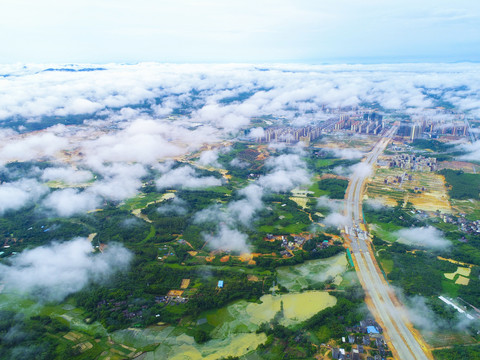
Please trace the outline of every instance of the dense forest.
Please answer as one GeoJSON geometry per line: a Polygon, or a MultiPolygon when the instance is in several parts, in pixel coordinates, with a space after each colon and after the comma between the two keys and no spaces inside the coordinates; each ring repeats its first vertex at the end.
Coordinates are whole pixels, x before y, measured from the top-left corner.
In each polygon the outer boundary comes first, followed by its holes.
{"type": "Polygon", "coordinates": [[[439,173],[444,176],[446,181],[449,186],[449,194],[451,198],[456,199],[464,200],[465,199],[473,199],[480,200],[480,174],[475,174],[465,173],[462,171],[458,171],[447,169],[443,169],[439,173]]]}

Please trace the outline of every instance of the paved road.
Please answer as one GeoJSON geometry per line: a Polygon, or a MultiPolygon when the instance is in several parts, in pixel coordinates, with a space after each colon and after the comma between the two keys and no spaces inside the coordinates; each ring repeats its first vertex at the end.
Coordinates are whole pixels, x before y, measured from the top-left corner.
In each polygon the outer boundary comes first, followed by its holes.
{"type": "Polygon", "coordinates": [[[357,171],[352,175],[350,185],[346,197],[346,213],[351,223],[345,229],[357,267],[357,272],[363,286],[373,305],[373,312],[378,321],[383,324],[386,337],[390,339],[390,346],[394,348],[393,352],[400,360],[419,359],[430,359],[429,352],[418,341],[411,330],[411,326],[401,306],[392,302],[392,290],[384,280],[376,264],[376,260],[369,249],[368,236],[362,229],[363,218],[361,208],[362,204],[363,186],[369,175],[365,170],[375,164],[379,155],[383,152],[397,128],[394,127],[385,133],[383,137],[373,148],[364,161],[365,166],[362,171],[357,171]]]}

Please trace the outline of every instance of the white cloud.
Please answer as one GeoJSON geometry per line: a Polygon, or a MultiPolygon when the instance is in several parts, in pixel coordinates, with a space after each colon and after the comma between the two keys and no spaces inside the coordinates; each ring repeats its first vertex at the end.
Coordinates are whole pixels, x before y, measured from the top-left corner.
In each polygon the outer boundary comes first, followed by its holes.
{"type": "Polygon", "coordinates": [[[376,211],[380,211],[386,208],[386,204],[385,206],[380,200],[374,199],[366,199],[364,202],[364,203],[372,208],[372,209],[376,211]]]}
{"type": "Polygon", "coordinates": [[[460,159],[478,161],[480,161],[480,140],[477,141],[473,143],[470,143],[457,146],[460,150],[467,152],[467,154],[460,157],[460,159]]]}
{"type": "Polygon", "coordinates": [[[160,214],[168,214],[185,215],[187,212],[187,203],[183,200],[175,196],[174,198],[163,203],[162,204],[157,210],[160,214]]]}
{"type": "Polygon", "coordinates": [[[54,191],[44,199],[42,204],[47,208],[52,210],[60,216],[66,217],[87,212],[87,211],[96,209],[101,203],[101,199],[96,195],[90,192],[84,191],[80,191],[76,189],[64,189],[54,191]]]}
{"type": "Polygon", "coordinates": [[[317,207],[324,208],[328,208],[330,211],[337,212],[341,211],[344,207],[344,203],[343,200],[330,199],[328,196],[322,196],[317,199],[317,207]]]}
{"type": "Polygon", "coordinates": [[[29,294],[47,301],[60,301],[70,294],[78,291],[85,287],[90,281],[105,282],[111,274],[127,268],[132,258],[132,254],[121,245],[111,245],[101,254],[92,254],[93,248],[90,242],[84,238],[77,238],[63,243],[56,243],[46,246],[41,246],[34,249],[24,251],[11,259],[11,265],[0,265],[1,272],[0,277],[7,289],[29,294]]]}
{"type": "Polygon", "coordinates": [[[41,178],[45,181],[50,181],[54,180],[57,181],[61,181],[67,184],[81,184],[92,180],[93,176],[90,171],[82,170],[77,170],[73,168],[59,167],[51,167],[44,170],[41,178]]]}
{"type": "Polygon", "coordinates": [[[259,178],[258,183],[267,190],[274,192],[283,192],[291,190],[299,185],[310,183],[310,177],[305,164],[299,155],[295,154],[285,154],[279,156],[270,158],[265,162],[266,166],[272,169],[271,172],[259,178]]]}
{"type": "Polygon", "coordinates": [[[192,167],[188,166],[183,166],[172,170],[164,174],[159,178],[156,181],[157,188],[161,189],[168,188],[202,188],[221,185],[221,180],[213,176],[209,176],[199,177],[196,172],[192,167]]]}
{"type": "Polygon", "coordinates": [[[284,192],[289,191],[298,186],[304,184],[308,184],[310,181],[310,177],[306,169],[298,169],[294,171],[282,170],[278,170],[263,176],[258,180],[259,184],[266,189],[273,192],[284,192]]]}
{"type": "Polygon", "coordinates": [[[249,166],[249,164],[248,163],[237,158],[235,158],[230,161],[230,165],[236,167],[241,168],[245,168],[249,166]]]}
{"type": "Polygon", "coordinates": [[[370,176],[371,175],[373,171],[372,166],[364,162],[361,162],[354,165],[353,165],[349,168],[351,172],[352,176],[361,178],[370,176]]]}
{"type": "Polygon", "coordinates": [[[450,241],[444,238],[443,233],[439,230],[431,226],[426,227],[412,228],[400,230],[394,233],[398,237],[398,241],[405,244],[413,246],[420,247],[436,249],[446,249],[452,245],[450,241]]]}
{"type": "Polygon", "coordinates": [[[0,216],[9,210],[17,210],[28,204],[38,200],[43,195],[48,192],[48,188],[45,186],[32,179],[25,179],[14,182],[0,184],[0,216]]]}
{"type": "Polygon", "coordinates": [[[68,148],[68,140],[57,136],[51,133],[44,133],[42,134],[33,134],[6,142],[3,147],[0,148],[0,162],[11,161],[15,160],[20,161],[27,161],[40,158],[45,156],[50,157],[54,155],[61,150],[68,148]]]}
{"type": "Polygon", "coordinates": [[[257,128],[252,128],[249,133],[248,136],[253,139],[260,138],[262,138],[265,134],[265,133],[264,129],[260,127],[255,127],[257,128]]]}
{"type": "Polygon", "coordinates": [[[81,98],[76,98],[65,104],[62,108],[55,111],[55,115],[63,116],[68,115],[90,114],[95,112],[104,107],[101,104],[93,102],[87,99],[81,98]]]}
{"type": "Polygon", "coordinates": [[[249,253],[249,249],[247,245],[247,235],[235,229],[231,228],[225,224],[221,224],[219,228],[217,233],[213,235],[209,234],[204,236],[207,242],[209,247],[216,249],[241,253],[249,253]]]}
{"type": "MultiPolygon", "coordinates": [[[[306,165],[298,154],[286,154],[271,158],[265,162],[271,172],[261,176],[257,181],[240,190],[237,194],[244,198],[229,202],[227,206],[214,205],[199,212],[195,215],[195,221],[200,223],[205,222],[217,222],[217,240],[210,242],[211,246],[219,245],[224,246],[223,243],[227,238],[224,236],[229,235],[234,237],[235,249],[231,245],[230,250],[240,249],[241,248],[245,251],[248,249],[247,236],[235,228],[241,226],[250,226],[255,215],[263,206],[262,199],[265,193],[289,191],[301,184],[305,184],[310,181],[310,177],[306,169],[306,165]]],[[[212,240],[210,235],[204,235],[205,239],[212,240]]]]}
{"type": "Polygon", "coordinates": [[[218,163],[219,151],[216,149],[212,150],[209,150],[202,152],[198,161],[198,165],[199,164],[203,166],[213,166],[218,168],[222,166],[218,163]]]}
{"type": "Polygon", "coordinates": [[[323,223],[327,226],[337,227],[341,227],[345,226],[349,224],[349,218],[341,213],[335,212],[330,214],[321,222],[323,223]]]}
{"type": "Polygon", "coordinates": [[[136,162],[146,164],[150,164],[167,157],[177,156],[183,154],[187,151],[187,146],[180,146],[175,144],[169,140],[177,130],[174,126],[157,122],[149,119],[139,119],[128,124],[126,128],[120,131],[103,135],[92,141],[86,141],[83,145],[88,163],[115,162],[121,161],[126,162],[136,162]]]}
{"type": "MultiPolygon", "coordinates": [[[[2,98],[5,114],[26,116],[51,115],[59,109],[67,114],[93,110],[97,107],[120,107],[139,103],[157,96],[166,96],[162,105],[155,105],[155,109],[162,109],[162,115],[185,100],[182,96],[193,88],[199,91],[203,104],[192,118],[229,130],[248,125],[250,117],[270,114],[291,115],[293,109],[303,115],[308,111],[321,112],[323,104],[331,107],[357,105],[362,101],[370,102],[377,101],[386,108],[404,108],[411,106],[422,108],[433,105],[424,95],[421,87],[446,89],[446,96],[453,96],[455,87],[468,84],[469,88],[464,96],[450,99],[460,106],[465,99],[479,99],[475,95],[478,89],[477,80],[469,68],[461,64],[447,66],[439,65],[424,69],[421,65],[385,65],[379,66],[365,65],[321,66],[281,65],[271,66],[268,72],[258,71],[255,66],[243,65],[180,65],[140,64],[131,66],[105,65],[106,71],[69,73],[52,72],[32,74],[30,69],[19,70],[19,76],[4,79],[5,85],[10,91],[2,98]],[[231,97],[242,91],[251,91],[255,93],[248,99],[230,104],[218,104],[219,94],[229,92],[231,97]],[[64,106],[87,101],[83,106],[64,106]],[[267,92],[259,88],[271,88],[267,92]],[[39,82],[45,86],[39,87],[39,82]]],[[[479,108],[478,104],[471,104],[469,109],[479,108]]]]}
{"type": "Polygon", "coordinates": [[[331,152],[337,157],[339,157],[343,159],[358,159],[363,157],[364,153],[356,149],[348,148],[334,148],[332,149],[327,149],[331,152]]]}
{"type": "Polygon", "coordinates": [[[103,177],[103,179],[96,182],[86,190],[87,192],[101,196],[107,199],[118,201],[134,196],[142,185],[141,178],[147,174],[146,170],[142,164],[134,164],[114,163],[111,165],[103,165],[96,168],[96,169],[103,177]]]}
{"type": "Polygon", "coordinates": [[[245,225],[249,225],[255,213],[263,207],[262,196],[263,198],[264,191],[261,187],[256,184],[251,184],[239,191],[239,195],[245,196],[243,199],[228,203],[227,210],[230,218],[235,219],[245,225]]]}

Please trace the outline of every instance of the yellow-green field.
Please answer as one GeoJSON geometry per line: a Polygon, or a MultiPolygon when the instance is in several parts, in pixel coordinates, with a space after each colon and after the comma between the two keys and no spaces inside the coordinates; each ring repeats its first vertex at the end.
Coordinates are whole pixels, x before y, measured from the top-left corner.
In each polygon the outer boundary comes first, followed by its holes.
{"type": "Polygon", "coordinates": [[[465,267],[457,267],[456,271],[452,273],[444,273],[445,278],[449,279],[450,280],[455,280],[455,284],[467,286],[469,283],[469,277],[471,272],[471,268],[465,267]]]}
{"type": "Polygon", "coordinates": [[[123,210],[127,210],[130,211],[143,209],[152,204],[156,203],[175,197],[175,194],[171,192],[168,192],[164,194],[151,193],[147,194],[142,193],[130,199],[126,200],[124,204],[119,207],[123,210]]]}
{"type": "Polygon", "coordinates": [[[432,172],[415,172],[397,168],[388,169],[386,168],[381,168],[376,171],[374,177],[367,183],[367,198],[373,198],[379,200],[386,205],[395,206],[398,201],[407,202],[411,202],[417,209],[427,211],[434,211],[439,210],[443,213],[452,213],[452,209],[450,205],[444,177],[432,172]],[[412,180],[406,180],[401,183],[393,183],[395,177],[400,176],[405,173],[412,175],[412,180]],[[426,189],[415,192],[415,188],[426,189]],[[385,185],[385,178],[389,182],[385,185]]]}

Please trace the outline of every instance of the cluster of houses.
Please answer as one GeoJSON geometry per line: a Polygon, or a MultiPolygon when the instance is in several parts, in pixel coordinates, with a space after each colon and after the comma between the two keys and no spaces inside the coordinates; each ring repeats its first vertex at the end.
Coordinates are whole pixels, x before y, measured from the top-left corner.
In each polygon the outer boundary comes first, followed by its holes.
{"type": "Polygon", "coordinates": [[[389,168],[396,168],[409,169],[417,171],[433,171],[437,170],[437,158],[428,158],[423,156],[411,154],[407,154],[402,154],[396,155],[389,161],[389,168]]]}
{"type": "MultiPolygon", "coordinates": [[[[294,239],[290,240],[284,235],[277,235],[267,234],[263,240],[272,242],[277,240],[281,242],[281,246],[284,250],[279,253],[285,258],[293,257],[293,251],[296,250],[301,249],[306,242],[311,239],[311,235],[304,236],[291,234],[294,239]]],[[[328,247],[330,245],[328,239],[319,244],[318,247],[323,249],[328,247]]]]}
{"type": "Polygon", "coordinates": [[[125,318],[132,319],[137,317],[141,318],[143,315],[143,311],[149,307],[146,305],[144,305],[139,309],[133,309],[134,305],[129,303],[126,300],[113,302],[114,300],[107,301],[103,300],[96,304],[98,309],[105,305],[113,305],[113,308],[111,308],[111,311],[121,311],[125,318]]]}
{"type": "Polygon", "coordinates": [[[389,176],[384,179],[384,184],[401,184],[405,181],[410,181],[414,178],[411,177],[413,176],[406,173],[403,174],[399,176],[389,176]]]}
{"type": "MultiPolygon", "coordinates": [[[[459,216],[456,216],[448,214],[442,214],[441,217],[444,222],[452,224],[457,224],[460,231],[470,234],[480,234],[480,220],[471,221],[466,218],[466,214],[460,212],[459,216]]],[[[462,238],[464,243],[467,239],[462,238]]]]}
{"type": "Polygon", "coordinates": [[[383,330],[378,323],[371,319],[360,321],[359,325],[346,329],[350,334],[345,337],[342,337],[342,342],[350,344],[351,348],[351,352],[347,352],[345,348],[337,347],[332,348],[332,359],[347,359],[358,360],[362,359],[373,360],[379,360],[386,359],[388,349],[382,334],[383,330]]]}
{"type": "Polygon", "coordinates": [[[293,241],[289,241],[285,235],[278,235],[266,234],[265,240],[270,242],[277,241],[281,241],[281,247],[286,250],[283,250],[279,253],[286,258],[293,257],[293,251],[301,248],[306,241],[305,237],[298,236],[294,236],[293,241]]]}

